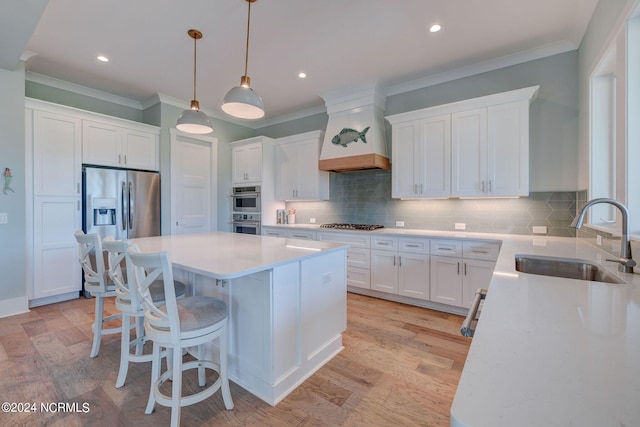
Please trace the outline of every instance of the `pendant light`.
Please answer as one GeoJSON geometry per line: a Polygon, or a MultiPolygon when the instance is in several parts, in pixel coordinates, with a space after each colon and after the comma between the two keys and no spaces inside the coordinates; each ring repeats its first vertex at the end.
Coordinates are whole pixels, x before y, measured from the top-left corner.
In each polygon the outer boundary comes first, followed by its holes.
{"type": "Polygon", "coordinates": [[[197,40],[202,38],[203,34],[199,31],[191,28],[188,32],[189,36],[194,39],[194,85],[193,83],[194,92],[193,99],[190,105],[190,109],[183,111],[181,115],[178,118],[176,128],[181,131],[196,134],[205,134],[213,131],[212,123],[206,114],[199,110],[199,103],[196,99],[196,44],[197,40]]]}
{"type": "Polygon", "coordinates": [[[258,119],[264,117],[264,107],[263,102],[260,96],[256,94],[250,86],[250,79],[247,72],[248,68],[249,35],[250,29],[250,12],[251,4],[257,0],[244,0],[248,2],[248,14],[247,33],[245,63],[245,70],[244,74],[241,78],[240,86],[234,87],[226,94],[222,107],[223,112],[235,117],[245,119],[258,119]]]}

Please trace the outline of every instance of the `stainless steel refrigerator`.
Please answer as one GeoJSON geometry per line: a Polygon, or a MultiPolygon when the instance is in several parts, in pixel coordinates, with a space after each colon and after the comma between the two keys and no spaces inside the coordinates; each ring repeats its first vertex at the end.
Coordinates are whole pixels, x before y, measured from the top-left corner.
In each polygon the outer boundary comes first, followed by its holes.
{"type": "Polygon", "coordinates": [[[87,233],[97,233],[103,238],[110,235],[117,240],[131,238],[156,236],[160,235],[160,175],[155,172],[150,172],[92,167],[86,166],[83,170],[83,230],[87,233]]]}

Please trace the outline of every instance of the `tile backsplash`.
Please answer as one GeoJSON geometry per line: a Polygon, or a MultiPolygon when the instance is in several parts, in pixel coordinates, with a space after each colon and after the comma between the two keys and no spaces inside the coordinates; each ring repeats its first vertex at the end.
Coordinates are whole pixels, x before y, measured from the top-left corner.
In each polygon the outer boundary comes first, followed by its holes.
{"type": "Polygon", "coordinates": [[[330,200],[319,202],[287,202],[286,209],[296,209],[296,223],[309,223],[311,218],[315,218],[318,224],[335,222],[350,223],[371,223],[380,224],[386,227],[396,227],[396,221],[404,221],[404,228],[442,230],[454,230],[454,223],[466,223],[466,231],[514,234],[533,234],[533,226],[547,226],[547,235],[558,236],[575,236],[575,230],[568,226],[575,217],[577,192],[532,192],[527,198],[507,199],[462,199],[400,200],[391,198],[391,171],[373,170],[351,173],[338,174],[332,173],[330,177],[330,200]]]}

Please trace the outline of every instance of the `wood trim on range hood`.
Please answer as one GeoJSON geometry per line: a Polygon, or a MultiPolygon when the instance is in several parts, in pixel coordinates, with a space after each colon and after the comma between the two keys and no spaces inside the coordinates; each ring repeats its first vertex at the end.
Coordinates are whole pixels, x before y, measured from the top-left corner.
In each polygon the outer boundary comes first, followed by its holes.
{"type": "Polygon", "coordinates": [[[320,170],[324,171],[339,172],[346,172],[373,169],[381,169],[386,170],[390,169],[390,163],[388,158],[378,154],[373,153],[371,154],[358,155],[339,158],[320,160],[318,164],[320,170]]]}

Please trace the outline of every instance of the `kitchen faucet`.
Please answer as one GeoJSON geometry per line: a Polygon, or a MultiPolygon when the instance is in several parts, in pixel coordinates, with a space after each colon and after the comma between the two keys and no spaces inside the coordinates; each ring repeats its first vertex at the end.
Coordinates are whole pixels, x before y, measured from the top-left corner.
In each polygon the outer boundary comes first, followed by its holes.
{"type": "Polygon", "coordinates": [[[613,199],[607,198],[598,198],[587,202],[581,209],[580,213],[574,219],[570,226],[578,229],[582,227],[585,214],[589,207],[601,203],[607,203],[617,207],[622,212],[622,230],[620,256],[618,259],[606,259],[609,261],[620,263],[619,271],[627,273],[633,273],[633,267],[637,264],[632,258],[632,256],[628,223],[629,212],[625,205],[613,199]]]}

